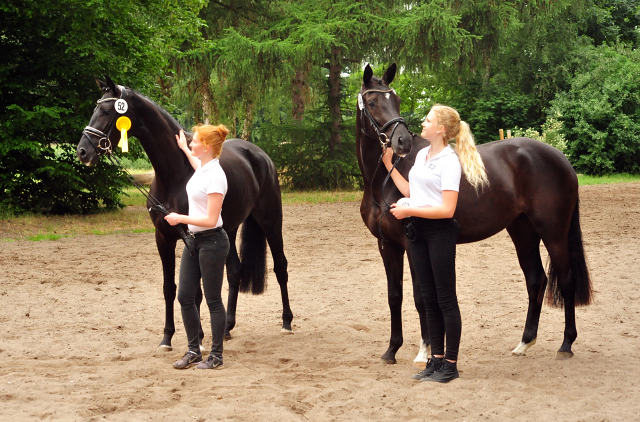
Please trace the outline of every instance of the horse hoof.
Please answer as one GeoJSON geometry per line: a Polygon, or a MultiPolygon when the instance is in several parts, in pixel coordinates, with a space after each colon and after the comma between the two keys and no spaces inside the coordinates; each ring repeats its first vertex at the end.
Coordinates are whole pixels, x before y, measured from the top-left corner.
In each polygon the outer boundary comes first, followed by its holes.
{"type": "Polygon", "coordinates": [[[232,337],[230,333],[225,333],[224,336],[224,340],[230,340],[232,337]]]}
{"type": "Polygon", "coordinates": [[[284,328],[282,328],[281,331],[281,333],[286,334],[294,334],[293,330],[284,328]]]}
{"type": "Polygon", "coordinates": [[[382,357],[381,359],[382,363],[387,364],[395,364],[397,363],[395,358],[388,358],[382,357]]]}
{"type": "Polygon", "coordinates": [[[199,346],[201,352],[206,352],[207,350],[201,343],[199,346]]]}
{"type": "Polygon", "coordinates": [[[173,350],[172,346],[170,345],[166,345],[160,344],[158,347],[162,349],[164,351],[169,352],[173,350]]]}
{"type": "Polygon", "coordinates": [[[574,353],[570,351],[568,352],[562,352],[558,351],[556,355],[556,360],[566,360],[571,359],[574,355],[574,353]]]}

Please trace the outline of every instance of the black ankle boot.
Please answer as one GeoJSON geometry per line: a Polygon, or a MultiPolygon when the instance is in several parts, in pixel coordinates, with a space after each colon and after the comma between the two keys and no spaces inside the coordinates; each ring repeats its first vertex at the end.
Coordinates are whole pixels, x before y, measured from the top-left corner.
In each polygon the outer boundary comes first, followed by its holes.
{"type": "Polygon", "coordinates": [[[440,369],[434,372],[430,377],[422,379],[421,381],[429,381],[443,383],[447,383],[454,379],[459,378],[459,374],[457,368],[457,364],[450,362],[445,359],[440,369]]]}
{"type": "Polygon", "coordinates": [[[425,369],[414,375],[413,374],[413,379],[420,380],[430,376],[439,369],[441,368],[444,358],[439,358],[433,357],[428,360],[425,369]]]}

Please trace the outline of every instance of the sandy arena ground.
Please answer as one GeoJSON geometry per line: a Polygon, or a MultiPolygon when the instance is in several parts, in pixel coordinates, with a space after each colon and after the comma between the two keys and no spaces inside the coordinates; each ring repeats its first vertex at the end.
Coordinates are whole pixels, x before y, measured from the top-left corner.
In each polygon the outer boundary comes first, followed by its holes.
{"type": "MultiPolygon", "coordinates": [[[[358,203],[285,206],[285,249],[290,265],[290,295],[295,335],[281,335],[281,306],[278,285],[272,272],[265,296],[241,295],[234,337],[225,343],[225,369],[218,371],[176,370],[170,365],[185,352],[186,341],[177,301],[175,314],[177,330],[172,353],[156,348],[161,338],[164,314],[160,263],[151,233],[77,237],[37,242],[2,242],[0,281],[0,421],[56,420],[83,421],[397,421],[625,421],[640,420],[640,183],[581,187],[582,231],[596,294],[595,304],[577,310],[578,338],[574,345],[575,358],[564,362],[553,359],[561,343],[564,317],[562,311],[544,305],[537,344],[522,358],[509,353],[520,341],[526,314],[526,289],[513,247],[505,231],[485,241],[458,247],[458,290],[463,322],[459,379],[444,385],[412,381],[419,337],[418,320],[411,296],[410,279],[405,275],[403,319],[405,344],[398,353],[397,365],[384,365],[379,359],[387,347],[390,329],[385,276],[375,241],[360,219],[358,203]]],[[[208,314],[202,320],[208,332],[208,314]]]]}

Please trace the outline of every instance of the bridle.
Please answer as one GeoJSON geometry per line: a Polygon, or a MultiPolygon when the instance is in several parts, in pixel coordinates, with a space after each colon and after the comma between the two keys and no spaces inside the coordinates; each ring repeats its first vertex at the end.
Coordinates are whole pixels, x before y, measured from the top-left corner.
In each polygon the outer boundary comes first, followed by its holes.
{"type": "MultiPolygon", "coordinates": [[[[83,134],[87,135],[89,142],[94,148],[99,157],[103,152],[110,156],[112,151],[112,145],[109,137],[117,119],[118,113],[115,109],[113,114],[104,130],[104,132],[96,128],[87,125],[83,130],[83,134]],[[96,146],[91,141],[91,135],[99,138],[96,146]],[[104,140],[104,146],[102,145],[104,140]]],[[[96,110],[102,102],[116,101],[119,99],[124,99],[125,95],[125,87],[118,85],[120,92],[120,98],[111,97],[99,99],[96,103],[96,110]]]]}
{"type": "MultiPolygon", "coordinates": [[[[369,89],[359,94],[359,107],[362,112],[361,116],[366,116],[376,132],[381,146],[382,152],[378,160],[377,166],[371,179],[371,187],[372,197],[376,205],[382,209],[378,221],[378,227],[379,231],[381,248],[384,248],[384,236],[381,224],[383,215],[391,209],[391,206],[387,203],[383,193],[384,188],[401,157],[398,157],[393,164],[391,169],[387,174],[382,184],[381,191],[382,201],[384,202],[384,206],[378,202],[373,194],[373,182],[384,155],[399,124],[404,124],[413,139],[414,136],[403,117],[399,116],[391,119],[381,126],[376,121],[371,114],[364,98],[366,94],[374,92],[383,93],[396,92],[392,89],[369,89]],[[386,135],[385,131],[392,125],[394,125],[390,137],[386,135]]],[[[368,135],[365,131],[363,123],[361,130],[363,134],[368,135]]]]}

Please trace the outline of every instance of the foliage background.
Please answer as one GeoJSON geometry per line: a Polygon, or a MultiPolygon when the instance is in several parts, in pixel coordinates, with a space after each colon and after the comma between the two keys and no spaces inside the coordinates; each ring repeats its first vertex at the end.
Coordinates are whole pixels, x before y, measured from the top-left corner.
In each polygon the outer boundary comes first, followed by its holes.
{"type": "MultiPolygon", "coordinates": [[[[359,188],[360,178],[354,149],[355,105],[365,63],[370,62],[378,76],[394,61],[401,67],[393,86],[403,100],[400,110],[414,132],[420,132],[420,121],[434,102],[454,106],[470,124],[479,144],[497,139],[500,127],[536,137],[563,150],[578,172],[587,174],[640,173],[638,61],[640,0],[473,1],[319,0],[195,0],[93,1],[6,0],[0,6],[0,208],[11,212],[86,213],[122,206],[120,195],[125,182],[118,170],[105,162],[91,169],[78,164],[74,149],[99,95],[92,77],[105,75],[154,99],[187,127],[198,122],[221,122],[230,127],[232,134],[257,143],[275,160],[284,186],[293,189],[359,188]]],[[[145,155],[134,143],[132,161],[145,155]]]]}

